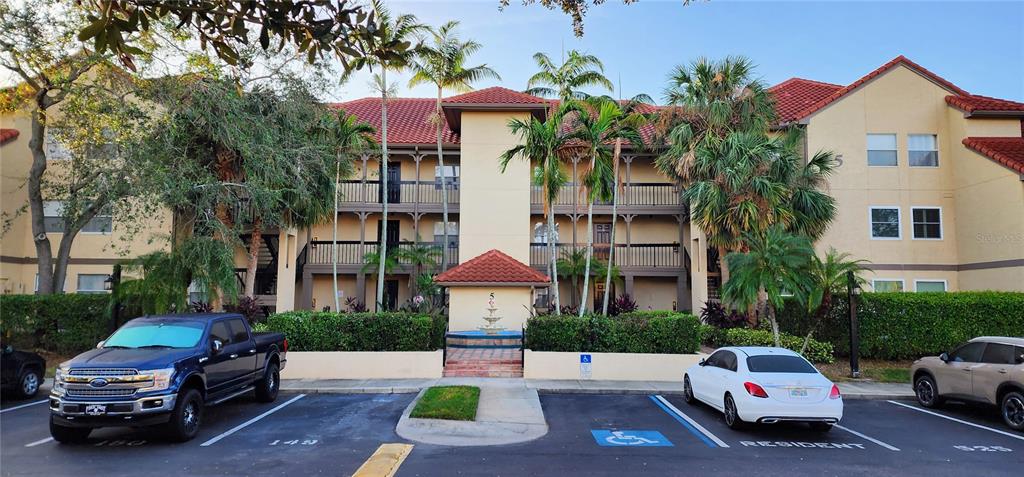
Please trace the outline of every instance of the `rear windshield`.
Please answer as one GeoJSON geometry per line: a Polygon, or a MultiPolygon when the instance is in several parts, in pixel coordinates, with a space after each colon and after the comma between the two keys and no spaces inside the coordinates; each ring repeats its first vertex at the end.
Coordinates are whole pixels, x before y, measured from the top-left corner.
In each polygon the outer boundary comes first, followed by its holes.
{"type": "Polygon", "coordinates": [[[175,348],[190,348],[197,345],[203,333],[204,324],[178,321],[171,323],[139,322],[135,323],[130,322],[122,327],[104,342],[103,348],[133,348],[152,347],[175,348]]]}
{"type": "Polygon", "coordinates": [[[761,373],[817,373],[816,369],[804,359],[796,356],[782,356],[762,355],[760,356],[752,356],[747,358],[747,365],[750,372],[761,373]]]}

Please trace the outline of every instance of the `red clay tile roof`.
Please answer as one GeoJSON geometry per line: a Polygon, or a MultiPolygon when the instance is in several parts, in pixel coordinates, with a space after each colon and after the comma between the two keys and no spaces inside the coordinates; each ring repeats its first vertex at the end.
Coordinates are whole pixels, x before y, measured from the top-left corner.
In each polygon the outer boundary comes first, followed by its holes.
{"type": "Polygon", "coordinates": [[[967,147],[1019,173],[1024,174],[1024,137],[967,137],[961,142],[967,147]]]}
{"type": "Polygon", "coordinates": [[[502,87],[496,86],[473,91],[458,95],[449,97],[443,99],[443,103],[464,104],[506,104],[543,105],[547,103],[545,99],[502,87]]]}
{"type": "Polygon", "coordinates": [[[776,101],[776,109],[780,123],[789,123],[800,119],[797,114],[839,90],[844,88],[842,86],[794,77],[770,88],[769,92],[773,94],[776,101]]]}
{"type": "Polygon", "coordinates": [[[5,144],[16,139],[20,133],[17,129],[9,129],[5,128],[0,130],[0,145],[5,144]]]}
{"type": "Polygon", "coordinates": [[[551,280],[545,275],[496,249],[489,251],[448,270],[435,277],[435,282],[449,284],[513,283],[531,284],[536,283],[547,283],[551,280]]]}
{"type": "Polygon", "coordinates": [[[973,113],[976,111],[996,111],[1019,112],[1024,112],[1024,103],[978,95],[948,95],[945,99],[948,104],[962,110],[967,113],[973,113]]]}
{"type": "MultiPolygon", "coordinates": [[[[388,138],[389,144],[436,144],[436,130],[430,119],[434,113],[437,100],[428,98],[392,98],[388,104],[388,138]]],[[[369,97],[341,103],[335,103],[331,106],[355,115],[362,121],[371,125],[376,131],[375,137],[379,142],[381,138],[381,103],[380,98],[369,97]]],[[[446,123],[442,135],[442,141],[446,144],[459,144],[459,137],[448,128],[446,123]]]]}
{"type": "Polygon", "coordinates": [[[970,96],[970,94],[944,79],[901,55],[876,69],[847,86],[837,90],[790,116],[794,118],[789,122],[802,120],[849,93],[871,80],[885,73],[898,65],[903,65],[930,79],[937,84],[957,95],[970,96]]]}

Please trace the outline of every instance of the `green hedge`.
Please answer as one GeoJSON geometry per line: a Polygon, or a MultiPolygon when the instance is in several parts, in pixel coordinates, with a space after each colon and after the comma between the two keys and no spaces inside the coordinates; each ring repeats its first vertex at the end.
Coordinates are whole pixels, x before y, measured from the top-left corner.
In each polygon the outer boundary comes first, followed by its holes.
{"type": "Polygon", "coordinates": [[[298,351],[431,351],[443,347],[444,331],[444,318],[408,313],[350,313],[294,311],[271,315],[258,330],[283,332],[289,342],[289,350],[298,351]]]}
{"type": "Polygon", "coordinates": [[[589,315],[581,318],[567,315],[549,315],[530,318],[525,328],[524,347],[535,351],[644,353],[694,353],[699,349],[700,341],[699,320],[693,315],[670,312],[633,312],[611,317],[589,315]]]}
{"type": "MultiPolygon", "coordinates": [[[[772,332],[758,329],[733,328],[724,330],[720,346],[775,346],[772,332]]],[[[834,363],[834,350],[832,344],[818,341],[812,339],[803,355],[810,361],[817,363],[834,363]]],[[[787,334],[780,334],[780,340],[782,347],[798,352],[803,345],[804,338],[787,334]]]]}
{"type": "MultiPolygon", "coordinates": [[[[1024,293],[1004,292],[951,292],[947,293],[864,293],[859,297],[858,314],[861,357],[881,359],[914,359],[947,351],[972,338],[985,335],[1008,336],[1024,336],[1024,293]]],[[[832,344],[839,355],[849,355],[849,323],[848,302],[845,296],[838,296],[833,302],[833,306],[823,323],[815,331],[815,338],[832,344]]],[[[780,326],[783,331],[800,336],[806,333],[808,322],[799,306],[793,302],[787,302],[785,309],[779,313],[780,326]]]]}
{"type": "Polygon", "coordinates": [[[106,294],[55,294],[51,295],[0,295],[0,330],[5,342],[24,349],[42,349],[61,354],[76,354],[92,348],[109,335],[111,325],[108,311],[110,296],[106,294]]]}

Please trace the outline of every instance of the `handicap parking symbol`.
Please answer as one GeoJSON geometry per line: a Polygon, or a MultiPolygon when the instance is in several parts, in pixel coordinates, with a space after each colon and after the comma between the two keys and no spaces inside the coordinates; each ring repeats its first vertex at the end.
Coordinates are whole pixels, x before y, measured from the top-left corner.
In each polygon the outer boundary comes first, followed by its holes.
{"type": "Polygon", "coordinates": [[[592,434],[599,446],[612,447],[622,446],[623,447],[669,447],[674,445],[668,439],[659,432],[655,431],[623,430],[614,431],[610,430],[591,430],[592,434]]]}

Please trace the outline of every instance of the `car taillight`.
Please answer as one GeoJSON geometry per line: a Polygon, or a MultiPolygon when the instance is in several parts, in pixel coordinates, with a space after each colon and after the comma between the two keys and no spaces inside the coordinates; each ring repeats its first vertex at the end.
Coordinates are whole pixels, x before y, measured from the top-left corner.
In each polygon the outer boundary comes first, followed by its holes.
{"type": "Polygon", "coordinates": [[[283,342],[283,352],[286,353],[287,353],[288,349],[288,341],[286,337],[283,342]]]}
{"type": "Polygon", "coordinates": [[[841,396],[840,391],[837,385],[833,383],[829,396],[830,399],[839,399],[841,396]]]}
{"type": "Polygon", "coordinates": [[[748,393],[752,396],[762,398],[769,398],[766,392],[760,385],[750,382],[745,382],[744,387],[748,393]]]}

